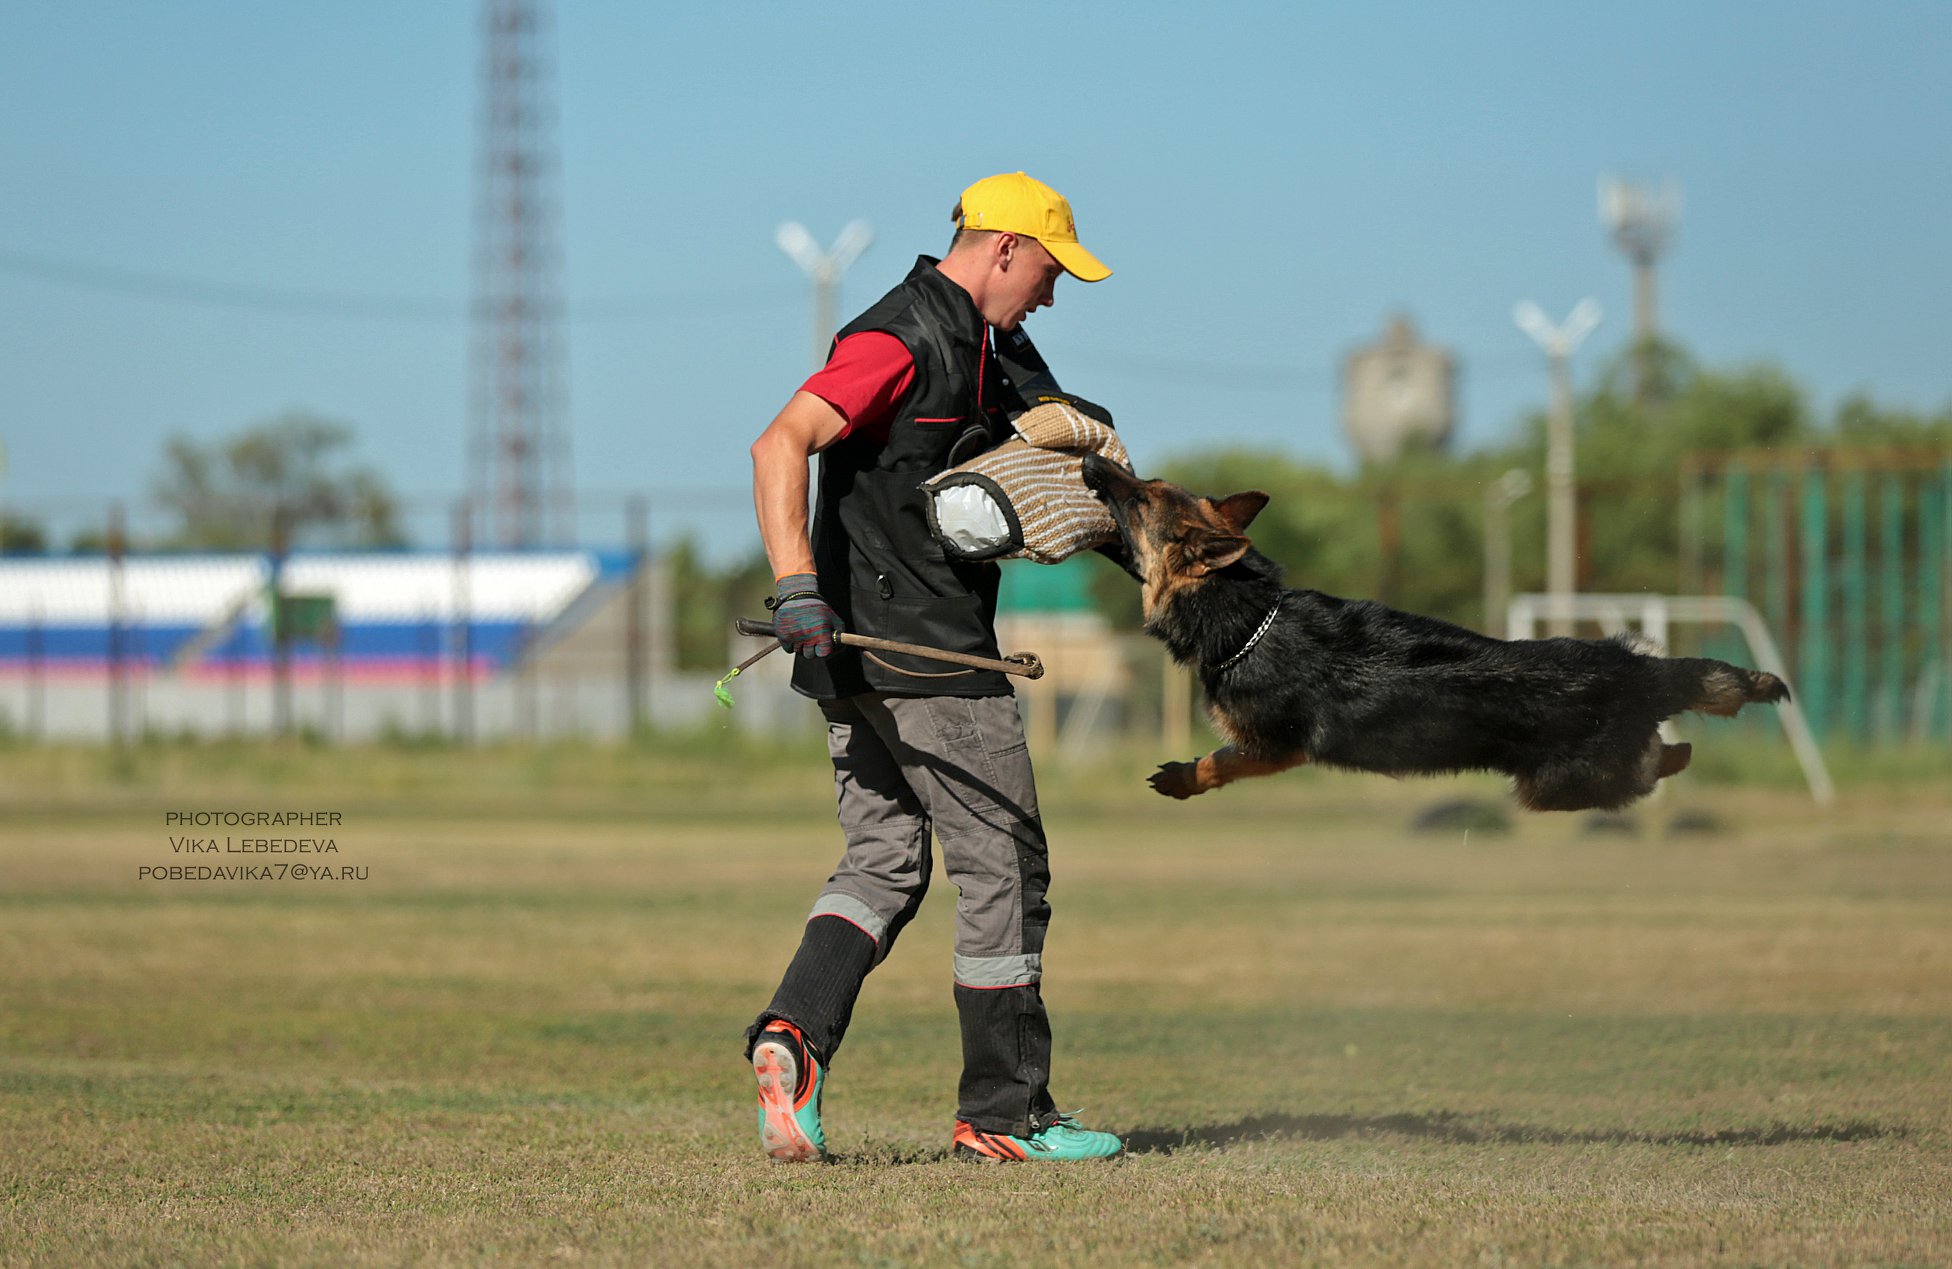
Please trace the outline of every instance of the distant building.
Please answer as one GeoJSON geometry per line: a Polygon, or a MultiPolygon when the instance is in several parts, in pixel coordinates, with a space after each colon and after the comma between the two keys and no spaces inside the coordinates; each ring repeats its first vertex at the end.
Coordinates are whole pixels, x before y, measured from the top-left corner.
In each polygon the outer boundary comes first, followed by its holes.
{"type": "Polygon", "coordinates": [[[1454,423],[1455,360],[1446,349],[1420,342],[1408,316],[1394,316],[1379,342],[1353,350],[1345,360],[1343,378],[1343,421],[1351,442],[1363,462],[1389,461],[1412,444],[1438,449],[1446,448],[1454,423]]]}
{"type": "MultiPolygon", "coordinates": [[[[374,552],[294,552],[282,567],[284,593],[329,599],[334,633],[330,648],[309,637],[290,648],[293,664],[310,668],[330,658],[347,678],[386,681],[452,667],[463,647],[471,673],[490,674],[507,670],[577,627],[627,582],[629,556],[616,552],[553,550],[479,552],[463,561],[450,552],[400,551],[374,552]]],[[[0,676],[44,668],[69,676],[109,673],[112,664],[137,673],[209,678],[269,669],[273,658],[270,594],[272,564],[264,554],[181,554],[131,556],[119,567],[102,555],[0,560],[0,676]]]]}
{"type": "Polygon", "coordinates": [[[693,725],[715,711],[708,683],[684,682],[669,671],[668,597],[654,564],[640,589],[633,585],[629,552],[540,549],[528,551],[293,552],[282,564],[280,587],[289,626],[281,658],[273,618],[273,561],[261,554],[185,554],[0,559],[0,733],[80,742],[145,735],[262,736],[280,727],[280,696],[291,706],[283,724],[340,741],[388,736],[627,736],[642,712],[631,707],[634,681],[657,725],[693,725]]]}

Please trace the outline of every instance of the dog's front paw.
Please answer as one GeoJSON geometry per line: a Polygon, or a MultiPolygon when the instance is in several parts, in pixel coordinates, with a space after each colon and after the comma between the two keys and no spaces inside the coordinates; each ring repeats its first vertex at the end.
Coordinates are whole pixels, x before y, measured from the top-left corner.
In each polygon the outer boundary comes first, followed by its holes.
{"type": "Polygon", "coordinates": [[[1196,762],[1170,762],[1162,764],[1148,779],[1150,784],[1158,793],[1181,800],[1187,799],[1204,791],[1198,781],[1197,766],[1196,762]]]}

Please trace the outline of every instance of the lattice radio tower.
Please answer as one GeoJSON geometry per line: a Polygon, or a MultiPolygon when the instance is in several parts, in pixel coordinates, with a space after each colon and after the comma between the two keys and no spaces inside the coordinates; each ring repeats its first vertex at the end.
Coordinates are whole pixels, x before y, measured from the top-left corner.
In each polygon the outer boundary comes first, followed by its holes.
{"type": "Polygon", "coordinates": [[[471,517],[478,537],[507,548],[569,542],[574,536],[568,434],[563,420],[565,348],[560,280],[562,264],[550,17],[548,0],[483,0],[484,90],[475,228],[470,457],[471,517]]]}

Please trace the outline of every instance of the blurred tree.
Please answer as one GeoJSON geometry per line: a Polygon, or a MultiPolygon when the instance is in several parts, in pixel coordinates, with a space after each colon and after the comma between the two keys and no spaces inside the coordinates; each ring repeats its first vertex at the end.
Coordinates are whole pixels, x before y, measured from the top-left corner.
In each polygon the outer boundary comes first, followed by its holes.
{"type": "Polygon", "coordinates": [[[257,425],[230,439],[203,446],[183,436],[172,437],[165,447],[163,472],[152,485],[155,498],[181,520],[167,544],[181,548],[241,550],[271,548],[275,513],[284,509],[292,542],[366,547],[402,545],[395,497],[372,467],[347,465],[341,456],[353,439],[349,427],[297,411],[257,425]]]}
{"type": "Polygon", "coordinates": [[[1899,446],[1910,447],[1929,446],[1952,447],[1952,404],[1929,416],[1906,410],[1879,408],[1866,393],[1859,392],[1846,397],[1837,408],[1836,428],[1839,441],[1850,446],[1899,446]]]}
{"type": "MultiPolygon", "coordinates": [[[[1284,568],[1288,585],[1346,596],[1381,598],[1400,607],[1475,622],[1481,581],[1479,504],[1484,486],[1503,469],[1484,471],[1483,459],[1459,462],[1427,449],[1413,449],[1389,464],[1372,464],[1350,478],[1269,452],[1231,450],[1171,459],[1161,469],[1160,476],[1216,497],[1252,488],[1268,494],[1271,500],[1249,530],[1257,548],[1284,568]]],[[[1114,571],[1099,579],[1097,594],[1123,603],[1136,623],[1137,597],[1130,581],[1114,571]]],[[[1123,610],[1107,607],[1115,623],[1126,618],[1123,610]]]]}
{"type": "MultiPolygon", "coordinates": [[[[1577,469],[1581,493],[1581,586],[1594,591],[1674,591],[1680,582],[1679,478],[1689,454],[1799,445],[1952,445],[1952,409],[1933,416],[1879,409],[1865,397],[1851,397],[1840,406],[1833,428],[1818,427],[1804,392],[1784,371],[1768,365],[1725,370],[1705,369],[1676,344],[1662,342],[1652,360],[1660,391],[1636,402],[1632,350],[1623,350],[1601,368],[1591,389],[1576,401],[1577,469]]],[[[1541,410],[1521,421],[1515,442],[1457,456],[1420,448],[1346,476],[1267,451],[1228,450],[1170,458],[1156,474],[1216,497],[1252,487],[1272,497],[1251,531],[1257,547],[1286,568],[1290,585],[1371,598],[1472,626],[1481,622],[1486,495],[1504,473],[1514,468],[1529,472],[1543,490],[1546,420],[1541,410]]],[[[1544,587],[1546,499],[1535,492],[1512,508],[1513,584],[1520,591],[1544,587]]],[[[1116,570],[1100,569],[1095,589],[1102,608],[1117,625],[1137,624],[1136,588],[1116,570]]]]}
{"type": "MultiPolygon", "coordinates": [[[[696,541],[688,533],[673,546],[666,558],[668,584],[672,587],[676,625],[676,656],[679,670],[725,670],[734,619],[741,616],[765,618],[764,600],[773,594],[773,575],[764,553],[757,550],[745,557],[714,568],[700,559],[696,541]]],[[[762,645],[754,639],[750,651],[758,651],[762,645]]]]}
{"type": "Polygon", "coordinates": [[[44,553],[48,547],[45,529],[37,522],[9,514],[0,519],[0,550],[9,553],[44,553]]]}
{"type": "MultiPolygon", "coordinates": [[[[1603,367],[1594,388],[1578,402],[1576,467],[1581,491],[1580,584],[1583,590],[1599,592],[1672,592],[1679,586],[1680,478],[1687,455],[1808,443],[1817,438],[1802,390],[1782,371],[1768,365],[1721,372],[1704,369],[1674,345],[1663,345],[1657,363],[1663,393],[1644,404],[1634,400],[1632,358],[1624,352],[1603,367]]],[[[1537,498],[1518,519],[1517,554],[1521,562],[1543,553],[1545,507],[1537,498]]],[[[1541,412],[1527,420],[1524,444],[1503,457],[1543,477],[1545,418],[1541,412]]]]}
{"type": "Polygon", "coordinates": [[[1379,558],[1374,501],[1363,487],[1323,469],[1305,466],[1274,452],[1229,450],[1170,459],[1159,474],[1198,493],[1219,497],[1251,488],[1269,494],[1270,501],[1249,530],[1257,548],[1288,570],[1291,584],[1325,590],[1366,582],[1373,585],[1379,558]]]}

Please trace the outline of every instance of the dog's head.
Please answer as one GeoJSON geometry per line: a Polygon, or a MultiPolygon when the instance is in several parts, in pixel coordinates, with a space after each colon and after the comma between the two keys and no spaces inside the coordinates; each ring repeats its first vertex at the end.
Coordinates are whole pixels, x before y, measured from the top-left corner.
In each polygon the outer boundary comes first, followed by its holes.
{"type": "Polygon", "coordinates": [[[1149,619],[1173,594],[1240,560],[1252,547],[1244,531],[1270,499],[1259,491],[1240,492],[1216,501],[1162,480],[1145,481],[1108,459],[1094,453],[1084,458],[1083,482],[1106,503],[1123,539],[1128,569],[1141,583],[1145,616],[1149,619]]]}

